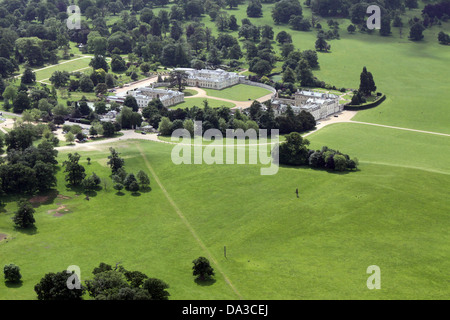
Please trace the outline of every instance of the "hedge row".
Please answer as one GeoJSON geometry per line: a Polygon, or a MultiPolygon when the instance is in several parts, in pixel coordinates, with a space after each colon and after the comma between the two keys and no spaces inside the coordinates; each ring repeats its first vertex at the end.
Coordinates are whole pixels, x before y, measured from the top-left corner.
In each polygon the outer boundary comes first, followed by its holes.
{"type": "Polygon", "coordinates": [[[384,93],[377,101],[360,105],[345,105],[344,109],[347,110],[355,111],[364,110],[368,109],[373,108],[379,105],[386,99],[386,95],[384,93]]]}

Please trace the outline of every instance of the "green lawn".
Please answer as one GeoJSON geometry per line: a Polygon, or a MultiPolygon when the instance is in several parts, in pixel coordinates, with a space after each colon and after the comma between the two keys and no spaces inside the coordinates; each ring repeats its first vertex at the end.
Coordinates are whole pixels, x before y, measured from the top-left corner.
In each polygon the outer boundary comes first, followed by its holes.
{"type": "Polygon", "coordinates": [[[271,91],[263,88],[241,84],[239,84],[234,86],[220,90],[208,89],[204,88],[208,95],[209,96],[227,99],[237,101],[243,101],[254,100],[262,97],[271,93],[271,91]]]}
{"type": "MultiPolygon", "coordinates": [[[[152,142],[125,141],[114,145],[124,155],[127,172],[143,169],[150,173],[152,191],[135,196],[126,191],[121,197],[109,185],[107,191],[101,189],[88,201],[65,185],[62,170],[58,175],[58,191],[71,199],[54,199],[36,208],[36,231],[25,232],[14,229],[11,219],[16,206],[9,201],[0,215],[0,232],[8,235],[10,240],[0,242],[0,255],[4,263],[15,263],[21,267],[24,283],[18,288],[0,287],[0,296],[4,299],[35,299],[33,287],[46,272],[61,271],[73,264],[80,266],[82,279],[89,279],[93,268],[101,262],[113,263],[121,261],[126,268],[140,271],[168,282],[172,299],[239,299],[238,294],[224,281],[224,274],[244,299],[447,299],[449,290],[446,284],[446,271],[449,267],[449,239],[448,230],[450,204],[444,186],[450,184],[450,169],[439,159],[433,162],[432,152],[442,141],[430,139],[419,161],[401,162],[404,156],[394,143],[383,148],[385,163],[381,164],[371,144],[358,143],[351,148],[335,133],[344,131],[337,125],[311,136],[312,144],[331,143],[361,160],[360,171],[346,174],[335,174],[320,170],[282,167],[275,176],[260,176],[261,165],[174,165],[170,157],[173,146],[152,142]],[[214,257],[217,282],[209,286],[197,286],[191,273],[191,261],[201,255],[214,257]],[[366,288],[367,267],[375,264],[381,268],[382,290],[371,291],[366,288]],[[175,210],[143,160],[143,153],[179,212],[175,210]],[[63,204],[70,213],[57,217],[47,211],[57,209],[63,204]],[[300,191],[300,200],[293,193],[297,187],[300,191]],[[223,255],[223,246],[227,246],[227,259],[223,255]],[[426,166],[427,170],[412,167],[426,166]],[[208,253],[197,240],[201,240],[208,253]]],[[[80,152],[88,173],[95,172],[103,179],[111,172],[107,167],[108,145],[95,150],[80,152]],[[92,164],[87,167],[85,158],[89,156],[92,164]]],[[[349,134],[371,130],[348,126],[349,134]]],[[[379,133],[377,129],[363,137],[377,140],[379,133]]],[[[60,152],[59,161],[66,159],[66,152],[60,152]]],[[[414,134],[408,140],[421,139],[414,134]]],[[[422,150],[422,145],[418,144],[415,151],[422,150]]]]}
{"type": "Polygon", "coordinates": [[[196,106],[202,108],[203,108],[204,104],[203,103],[204,100],[207,100],[210,107],[214,108],[224,106],[228,108],[236,107],[235,106],[235,104],[225,101],[217,100],[209,98],[185,98],[185,101],[174,106],[170,107],[170,109],[187,108],[193,108],[191,107],[196,106]]]}
{"type": "MultiPolygon", "coordinates": [[[[37,71],[35,72],[36,76],[36,80],[39,81],[50,78],[53,72],[58,71],[64,71],[73,72],[77,70],[84,71],[79,69],[81,69],[87,68],[86,69],[90,68],[89,65],[91,58],[81,58],[73,61],[67,62],[63,59],[58,65],[54,65],[43,70],[37,71]]],[[[49,79],[45,82],[50,83],[49,79]]]]}
{"type": "MultiPolygon", "coordinates": [[[[401,36],[399,28],[392,27],[392,35],[388,37],[382,37],[376,31],[371,35],[361,33],[349,34],[346,29],[351,22],[346,19],[334,19],[340,23],[339,33],[341,40],[330,40],[331,52],[327,53],[318,53],[319,57],[320,69],[314,71],[315,76],[329,84],[338,87],[352,88],[357,89],[359,85],[359,77],[364,65],[373,74],[378,90],[386,94],[388,99],[378,107],[362,112],[356,116],[356,120],[445,133],[450,133],[450,114],[447,109],[448,102],[447,93],[450,55],[448,47],[440,45],[437,40],[437,36],[440,30],[450,34],[450,22],[445,23],[441,26],[434,26],[424,32],[425,40],[418,42],[408,41],[409,29],[407,23],[408,19],[421,14],[421,9],[407,10],[403,20],[404,25],[401,36]]],[[[274,4],[262,4],[263,10],[263,18],[248,18],[256,26],[272,25],[275,36],[281,31],[285,31],[291,34],[295,47],[301,50],[315,49],[316,31],[303,32],[290,29],[288,25],[274,25],[270,12],[274,4]]],[[[235,15],[239,24],[246,15],[246,5],[240,5],[237,10],[226,9],[226,13],[235,15]]],[[[217,35],[219,31],[209,16],[204,16],[201,21],[217,35]]],[[[311,16],[311,10],[303,5],[303,15],[307,18],[311,16]]],[[[329,30],[325,18],[320,21],[325,30],[329,30]]],[[[279,53],[279,47],[274,40],[273,44],[275,51],[279,53]]],[[[232,36],[238,36],[238,31],[228,32],[232,36]]]]}

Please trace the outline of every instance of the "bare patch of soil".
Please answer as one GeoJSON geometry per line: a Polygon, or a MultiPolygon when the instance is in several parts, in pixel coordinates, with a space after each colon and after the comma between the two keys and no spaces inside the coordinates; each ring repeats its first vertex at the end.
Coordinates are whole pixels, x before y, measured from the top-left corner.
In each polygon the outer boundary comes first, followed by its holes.
{"type": "Polygon", "coordinates": [[[2,233],[0,233],[0,241],[5,240],[3,239],[7,239],[7,235],[2,233]]]}
{"type": "Polygon", "coordinates": [[[48,214],[52,214],[53,212],[53,216],[58,217],[62,216],[68,213],[70,213],[72,212],[63,205],[61,205],[56,209],[48,210],[48,214]]]}
{"type": "Polygon", "coordinates": [[[38,207],[42,204],[44,204],[52,202],[57,196],[58,193],[57,190],[53,190],[44,195],[36,195],[32,197],[28,200],[32,205],[34,208],[38,207]]]}
{"type": "Polygon", "coordinates": [[[62,195],[63,194],[58,194],[57,197],[59,199],[68,200],[66,199],[71,199],[71,197],[62,195]]]}

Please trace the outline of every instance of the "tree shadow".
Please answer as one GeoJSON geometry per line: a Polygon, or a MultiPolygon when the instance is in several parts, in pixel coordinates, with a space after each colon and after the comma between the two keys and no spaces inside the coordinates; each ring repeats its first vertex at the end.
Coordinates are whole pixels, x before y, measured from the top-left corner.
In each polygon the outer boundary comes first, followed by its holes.
{"type": "Polygon", "coordinates": [[[117,196],[123,196],[126,194],[120,191],[119,191],[115,193],[117,196]]]}
{"type": "Polygon", "coordinates": [[[5,286],[9,288],[18,288],[22,287],[23,283],[22,280],[17,281],[19,282],[15,282],[5,281],[5,286]]]}
{"type": "Polygon", "coordinates": [[[97,196],[97,192],[94,190],[86,190],[87,191],[84,191],[85,196],[86,194],[86,199],[87,201],[90,197],[94,197],[97,196]]]}
{"type": "Polygon", "coordinates": [[[301,170],[310,170],[328,172],[326,173],[337,175],[345,175],[361,171],[359,168],[350,170],[340,171],[332,170],[334,169],[324,168],[318,167],[318,168],[305,165],[297,166],[293,165],[279,164],[280,169],[281,168],[285,168],[301,170]]]}
{"type": "Polygon", "coordinates": [[[144,187],[140,188],[140,192],[145,193],[147,193],[153,190],[152,189],[149,185],[148,187],[144,187]]]}
{"type": "Polygon", "coordinates": [[[16,231],[20,232],[27,235],[33,235],[38,233],[38,230],[36,226],[34,225],[31,226],[26,228],[22,228],[18,226],[16,226],[14,227],[16,231]]]}
{"type": "Polygon", "coordinates": [[[131,195],[135,197],[137,197],[141,196],[141,193],[137,191],[136,192],[132,192],[131,195]]]}
{"type": "Polygon", "coordinates": [[[32,204],[33,208],[37,208],[41,205],[44,205],[53,204],[59,193],[58,190],[54,189],[50,189],[50,190],[44,192],[40,192],[28,199],[28,201],[32,204]]]}
{"type": "Polygon", "coordinates": [[[210,286],[212,285],[217,281],[213,278],[201,279],[197,277],[194,281],[197,285],[204,286],[210,286]]]}
{"type": "Polygon", "coordinates": [[[70,184],[66,184],[65,186],[66,188],[71,190],[72,191],[76,194],[80,195],[84,192],[84,188],[80,185],[74,186],[70,184]]]}

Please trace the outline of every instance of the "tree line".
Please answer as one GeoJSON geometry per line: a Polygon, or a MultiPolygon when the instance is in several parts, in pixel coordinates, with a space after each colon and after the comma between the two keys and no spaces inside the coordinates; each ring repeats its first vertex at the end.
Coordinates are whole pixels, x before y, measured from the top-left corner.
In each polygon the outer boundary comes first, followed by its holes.
{"type": "Polygon", "coordinates": [[[310,142],[302,137],[299,133],[295,132],[286,135],[286,141],[279,145],[278,150],[274,149],[272,152],[272,157],[278,157],[280,164],[295,166],[308,166],[312,168],[323,169],[334,171],[343,172],[349,170],[353,170],[357,169],[358,163],[358,159],[355,158],[351,159],[349,155],[340,152],[329,148],[325,146],[320,150],[312,150],[308,148],[310,142]]]}
{"type": "Polygon", "coordinates": [[[293,131],[306,131],[314,128],[316,124],[314,118],[311,114],[304,111],[296,115],[293,113],[292,108],[288,108],[285,114],[276,117],[270,102],[262,103],[254,101],[250,107],[243,111],[237,110],[232,113],[231,109],[223,106],[215,108],[210,107],[207,100],[204,100],[202,108],[195,106],[191,108],[180,108],[173,110],[169,110],[163,106],[160,100],[155,98],[142,111],[142,115],[144,119],[143,125],[149,124],[158,129],[161,134],[165,136],[170,136],[172,132],[178,129],[186,129],[193,137],[194,133],[194,121],[202,121],[202,134],[209,129],[217,129],[225,134],[228,129],[234,130],[241,129],[245,131],[249,129],[253,129],[257,131],[260,129],[265,129],[269,132],[273,129],[279,129],[281,133],[289,133],[293,131]]]}
{"type": "MultiPolygon", "coordinates": [[[[168,300],[170,296],[168,290],[170,287],[166,282],[160,279],[151,277],[140,271],[135,270],[131,271],[126,269],[118,263],[114,266],[102,262],[92,270],[93,279],[85,280],[83,284],[75,273],[65,270],[58,272],[49,272],[33,287],[38,300],[44,301],[61,300],[83,300],[83,296],[87,293],[90,298],[96,300],[168,300]]],[[[210,280],[215,274],[208,259],[204,257],[200,257],[192,261],[192,276],[196,276],[196,280],[202,282],[210,280]]],[[[19,266],[11,263],[4,266],[3,270],[5,282],[12,284],[22,283],[22,274],[19,266]]]]}

